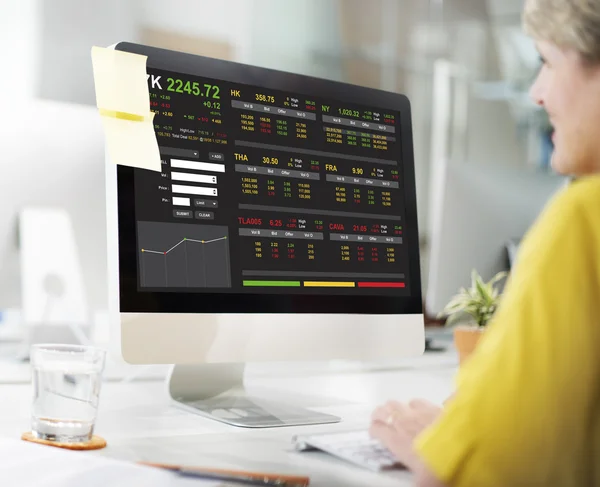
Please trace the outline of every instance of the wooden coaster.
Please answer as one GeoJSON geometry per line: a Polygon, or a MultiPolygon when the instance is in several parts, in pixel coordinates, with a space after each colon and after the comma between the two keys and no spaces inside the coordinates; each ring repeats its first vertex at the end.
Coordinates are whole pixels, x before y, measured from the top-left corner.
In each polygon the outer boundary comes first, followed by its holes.
{"type": "Polygon", "coordinates": [[[108,444],[104,438],[94,435],[89,442],[67,443],[46,440],[35,438],[31,432],[22,433],[22,440],[45,445],[66,449],[83,451],[81,450],[95,450],[104,448],[108,444]]]}

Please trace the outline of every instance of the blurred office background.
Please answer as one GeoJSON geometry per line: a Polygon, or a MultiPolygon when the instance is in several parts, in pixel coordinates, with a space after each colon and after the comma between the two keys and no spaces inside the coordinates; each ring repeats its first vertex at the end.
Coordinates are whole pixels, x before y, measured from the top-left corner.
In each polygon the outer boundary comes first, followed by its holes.
{"type": "MultiPolygon", "coordinates": [[[[533,43],[520,32],[521,0],[168,0],[0,0],[0,58],[2,62],[0,93],[11,100],[48,101],[94,106],[95,101],[90,52],[91,45],[105,46],[124,40],[206,55],[405,93],[412,103],[419,220],[422,245],[423,289],[428,287],[429,240],[435,218],[432,214],[436,199],[435,175],[439,165],[451,161],[466,168],[519,168],[531,175],[548,171],[548,125],[543,113],[529,101],[527,91],[540,65],[533,43]]],[[[1,165],[10,163],[10,155],[0,147],[1,165]]],[[[0,124],[11,123],[11,111],[2,113],[0,124]]],[[[14,181],[14,185],[25,187],[26,181],[14,181]]]]}

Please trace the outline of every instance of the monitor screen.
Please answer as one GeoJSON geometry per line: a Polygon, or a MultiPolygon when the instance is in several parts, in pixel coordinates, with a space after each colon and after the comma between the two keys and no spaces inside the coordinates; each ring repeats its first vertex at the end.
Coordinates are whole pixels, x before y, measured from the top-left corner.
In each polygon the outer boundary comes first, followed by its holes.
{"type": "MultiPolygon", "coordinates": [[[[175,62],[166,67],[150,56],[147,69],[151,109],[155,114],[154,125],[162,161],[162,171],[133,170],[132,220],[135,234],[135,293],[174,293],[195,296],[206,294],[369,296],[405,297],[420,296],[418,269],[415,276],[414,255],[418,257],[416,221],[407,224],[407,205],[415,212],[412,153],[409,161],[402,134],[410,133],[410,127],[401,126],[411,117],[402,117],[400,104],[384,106],[312,90],[310,84],[283,86],[257,82],[260,76],[215,77],[218,70],[173,69],[175,62]]],[[[269,72],[265,69],[263,79],[267,81],[269,72]]]]}

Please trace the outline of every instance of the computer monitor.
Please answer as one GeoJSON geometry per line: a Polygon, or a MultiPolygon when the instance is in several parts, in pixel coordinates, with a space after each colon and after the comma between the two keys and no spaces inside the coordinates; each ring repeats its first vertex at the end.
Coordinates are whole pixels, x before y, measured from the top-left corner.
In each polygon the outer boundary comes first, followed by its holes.
{"type": "Polygon", "coordinates": [[[432,232],[430,236],[428,283],[425,302],[428,314],[435,316],[439,314],[454,295],[463,287],[469,287],[471,280],[471,271],[475,268],[486,281],[499,272],[508,271],[518,256],[518,242],[522,239],[552,196],[566,184],[567,179],[552,173],[537,171],[530,168],[500,167],[481,164],[445,163],[440,165],[432,193],[432,232]]]}
{"type": "Polygon", "coordinates": [[[120,326],[121,352],[126,361],[137,364],[175,363],[169,382],[171,398],[203,414],[240,426],[270,426],[335,421],[332,417],[265,407],[258,413],[252,400],[228,402],[233,393],[243,395],[243,364],[256,361],[384,360],[422,354],[424,347],[424,325],[422,307],[410,103],[403,95],[129,43],[118,43],[115,49],[147,56],[147,76],[156,134],[162,158],[162,173],[107,163],[110,311],[120,326]]]}
{"type": "MultiPolygon", "coordinates": [[[[75,257],[83,277],[84,294],[90,322],[97,315],[106,314],[108,308],[106,268],[106,210],[104,176],[105,171],[104,136],[96,107],[43,100],[6,100],[4,106],[5,116],[0,123],[2,135],[0,139],[0,194],[2,198],[2,208],[0,212],[0,309],[23,309],[22,281],[28,278],[22,275],[22,239],[19,234],[19,216],[25,208],[64,211],[68,216],[73,229],[74,240],[78,250],[75,257]]],[[[65,236],[48,234],[45,249],[43,242],[39,242],[40,251],[37,255],[42,263],[58,259],[49,242],[65,236]]]]}

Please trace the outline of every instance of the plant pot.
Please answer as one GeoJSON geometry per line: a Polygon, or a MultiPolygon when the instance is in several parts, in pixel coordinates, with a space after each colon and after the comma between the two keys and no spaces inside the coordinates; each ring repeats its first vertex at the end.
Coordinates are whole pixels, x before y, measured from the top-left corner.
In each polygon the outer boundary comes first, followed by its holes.
{"type": "Polygon", "coordinates": [[[484,332],[484,328],[475,326],[457,326],[454,330],[453,334],[454,336],[454,343],[459,355],[459,364],[462,365],[469,357],[475,349],[484,332]]]}

